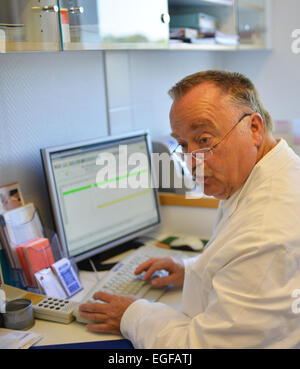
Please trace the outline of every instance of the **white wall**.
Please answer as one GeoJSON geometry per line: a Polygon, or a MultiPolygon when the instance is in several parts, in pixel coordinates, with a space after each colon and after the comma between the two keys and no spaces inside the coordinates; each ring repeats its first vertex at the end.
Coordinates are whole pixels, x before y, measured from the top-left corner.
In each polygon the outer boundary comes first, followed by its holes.
{"type": "Polygon", "coordinates": [[[106,105],[105,101],[102,52],[97,52],[81,53],[70,52],[65,53],[36,53],[0,54],[0,186],[19,180],[26,202],[34,202],[39,208],[46,225],[51,225],[49,207],[40,156],[40,148],[107,135],[106,105]]]}
{"type": "Polygon", "coordinates": [[[209,239],[212,234],[216,216],[217,210],[213,208],[184,207],[182,206],[162,206],[161,212],[162,224],[160,229],[160,233],[165,235],[169,234],[172,235],[190,235],[199,237],[205,239],[209,239]]]}
{"type": "Polygon", "coordinates": [[[135,129],[148,128],[153,138],[169,133],[169,109],[171,104],[171,100],[167,93],[170,88],[180,79],[189,74],[210,68],[219,68],[224,54],[202,51],[188,51],[184,52],[176,51],[145,51],[140,50],[136,51],[112,51],[106,52],[106,67],[109,93],[108,97],[109,113],[112,133],[118,133],[135,129]]]}

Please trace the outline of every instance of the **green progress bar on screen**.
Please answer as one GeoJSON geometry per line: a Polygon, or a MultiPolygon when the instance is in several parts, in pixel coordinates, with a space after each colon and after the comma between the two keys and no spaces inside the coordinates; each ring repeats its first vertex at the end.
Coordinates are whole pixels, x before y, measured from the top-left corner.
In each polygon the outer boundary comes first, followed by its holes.
{"type": "Polygon", "coordinates": [[[86,186],[74,189],[69,191],[63,192],[63,195],[66,195],[77,192],[88,189],[92,188],[92,185],[87,185],[89,186],[86,186]]]}
{"type": "MultiPolygon", "coordinates": [[[[96,187],[98,187],[105,184],[113,182],[116,182],[125,178],[126,178],[138,175],[144,173],[148,171],[148,169],[144,169],[144,170],[139,171],[121,176],[110,179],[107,180],[102,182],[96,183],[93,185],[96,187]]],[[[78,192],[84,190],[93,188],[92,187],[92,185],[88,185],[86,186],[85,186],[71,190],[64,192],[63,191],[63,195],[69,195],[69,194],[78,192]]]]}
{"type": "Polygon", "coordinates": [[[106,180],[102,182],[95,183],[94,186],[96,187],[109,183],[121,180],[125,178],[131,177],[134,176],[139,175],[148,171],[148,169],[144,169],[144,170],[139,171],[128,174],[121,176],[117,177],[107,180],[106,180]]]}

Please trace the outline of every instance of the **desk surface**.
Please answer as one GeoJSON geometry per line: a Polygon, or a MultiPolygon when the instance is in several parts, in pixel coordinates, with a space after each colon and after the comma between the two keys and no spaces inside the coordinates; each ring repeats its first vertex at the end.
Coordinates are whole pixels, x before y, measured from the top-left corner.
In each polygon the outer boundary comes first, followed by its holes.
{"type": "MultiPolygon", "coordinates": [[[[120,339],[122,336],[109,334],[100,334],[88,331],[84,324],[78,323],[74,320],[72,323],[68,324],[57,323],[45,320],[35,319],[35,324],[30,330],[42,335],[43,339],[38,342],[36,346],[50,345],[70,343],[89,342],[100,340],[105,340],[120,339]]],[[[80,272],[80,277],[84,290],[75,295],[71,300],[80,302],[88,290],[96,281],[94,273],[90,272],[80,272]]]]}
{"type": "MultiPolygon", "coordinates": [[[[71,343],[88,342],[115,340],[119,340],[123,338],[122,336],[118,335],[91,332],[86,329],[86,325],[78,322],[74,320],[71,324],[63,324],[39,319],[35,319],[35,324],[30,330],[42,335],[43,339],[38,342],[35,346],[41,346],[63,344],[71,343]]],[[[89,289],[96,283],[96,275],[92,272],[80,272],[80,277],[84,288],[85,289],[72,298],[72,301],[76,301],[80,302],[89,289]]],[[[169,290],[161,297],[159,301],[180,310],[181,293],[181,289],[174,288],[169,290]]],[[[99,276],[103,275],[104,272],[99,272],[99,276]]]]}

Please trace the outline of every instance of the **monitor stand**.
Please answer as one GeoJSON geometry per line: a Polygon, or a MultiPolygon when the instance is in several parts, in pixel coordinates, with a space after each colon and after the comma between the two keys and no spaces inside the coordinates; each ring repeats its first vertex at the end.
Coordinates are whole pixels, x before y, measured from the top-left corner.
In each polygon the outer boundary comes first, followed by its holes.
{"type": "Polygon", "coordinates": [[[114,247],[90,258],[81,261],[77,263],[78,269],[86,271],[94,271],[93,264],[94,264],[96,271],[103,271],[111,269],[118,262],[111,263],[107,263],[104,261],[112,257],[120,254],[131,249],[136,249],[144,244],[141,241],[133,240],[130,241],[122,244],[116,247],[114,247]],[[90,261],[91,258],[92,264],[90,261]]]}

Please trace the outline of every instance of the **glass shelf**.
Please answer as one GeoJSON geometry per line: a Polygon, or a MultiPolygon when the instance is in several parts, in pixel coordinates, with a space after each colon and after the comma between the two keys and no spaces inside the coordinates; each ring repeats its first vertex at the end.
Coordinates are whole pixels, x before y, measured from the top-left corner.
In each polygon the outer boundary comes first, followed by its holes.
{"type": "Polygon", "coordinates": [[[267,16],[267,0],[169,0],[169,10],[171,19],[170,26],[170,42],[169,49],[177,50],[259,50],[271,47],[267,41],[268,37],[267,16]]]}
{"type": "Polygon", "coordinates": [[[0,0],[0,52],[21,51],[51,51],[74,50],[154,49],[177,50],[248,50],[269,48],[269,28],[267,20],[268,10],[267,4],[269,0],[119,0],[0,0]],[[212,38],[205,40],[192,40],[196,43],[175,43],[169,40],[172,19],[178,15],[192,13],[197,14],[202,13],[215,20],[215,30],[220,32],[221,37],[213,35],[215,42],[212,38]]]}
{"type": "Polygon", "coordinates": [[[59,0],[62,12],[61,21],[63,48],[64,50],[85,49],[113,49],[146,48],[163,48],[167,46],[168,42],[168,11],[167,0],[153,0],[150,2],[146,0],[88,0],[59,0]]]}
{"type": "Polygon", "coordinates": [[[0,0],[0,52],[15,51],[36,51],[40,50],[47,51],[55,51],[60,50],[59,23],[58,16],[59,8],[56,0],[0,0]]]}
{"type": "Polygon", "coordinates": [[[241,46],[242,45],[251,45],[258,48],[263,47],[261,48],[267,47],[266,4],[265,0],[237,0],[237,27],[241,46]]]}
{"type": "Polygon", "coordinates": [[[186,7],[193,6],[210,5],[214,6],[216,5],[221,6],[219,5],[228,6],[233,6],[234,0],[184,0],[186,1],[178,0],[169,0],[170,7],[171,6],[182,6],[186,7]]]}

